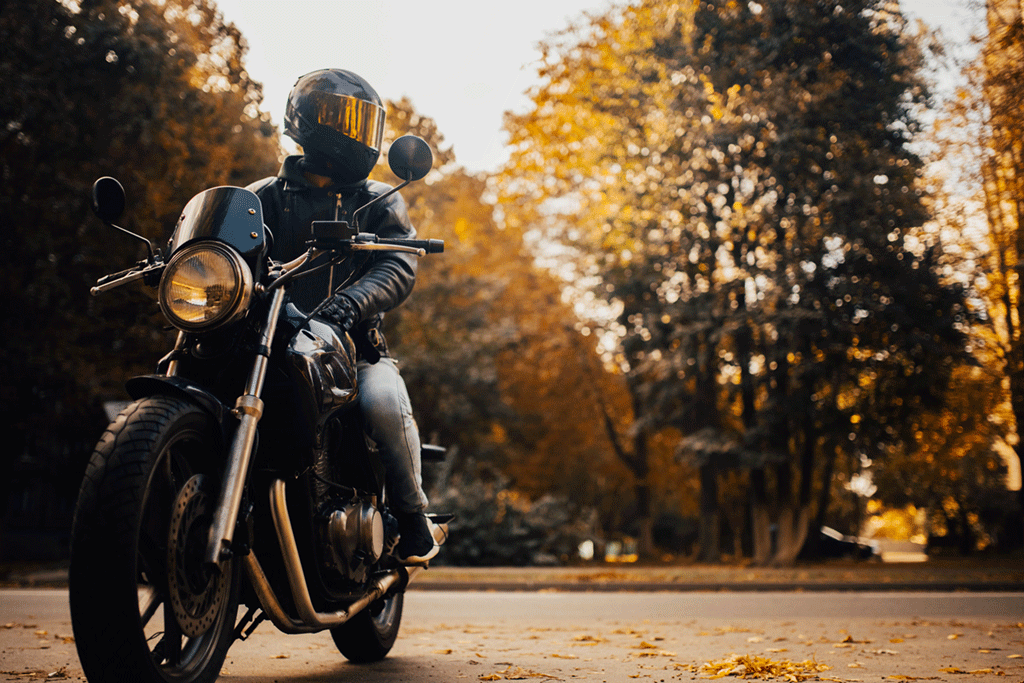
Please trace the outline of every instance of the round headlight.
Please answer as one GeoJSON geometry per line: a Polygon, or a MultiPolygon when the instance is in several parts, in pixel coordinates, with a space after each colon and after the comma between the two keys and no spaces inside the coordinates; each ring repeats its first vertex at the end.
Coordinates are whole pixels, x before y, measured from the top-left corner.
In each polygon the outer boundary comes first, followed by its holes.
{"type": "Polygon", "coordinates": [[[162,276],[159,289],[159,300],[162,311],[174,326],[185,331],[206,331],[235,320],[248,308],[253,288],[252,275],[248,266],[235,251],[217,242],[203,242],[179,250],[168,263],[162,276]]]}

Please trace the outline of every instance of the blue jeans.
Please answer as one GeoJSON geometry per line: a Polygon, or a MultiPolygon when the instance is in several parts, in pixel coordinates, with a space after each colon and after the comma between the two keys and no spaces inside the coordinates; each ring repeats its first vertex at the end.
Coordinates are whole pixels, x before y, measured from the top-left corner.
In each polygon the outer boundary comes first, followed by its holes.
{"type": "Polygon", "coordinates": [[[370,435],[379,448],[386,475],[387,494],[390,499],[389,507],[400,512],[421,512],[429,502],[422,488],[422,476],[420,452],[421,444],[406,385],[393,359],[385,357],[373,364],[361,360],[357,365],[360,407],[366,420],[370,435]]]}

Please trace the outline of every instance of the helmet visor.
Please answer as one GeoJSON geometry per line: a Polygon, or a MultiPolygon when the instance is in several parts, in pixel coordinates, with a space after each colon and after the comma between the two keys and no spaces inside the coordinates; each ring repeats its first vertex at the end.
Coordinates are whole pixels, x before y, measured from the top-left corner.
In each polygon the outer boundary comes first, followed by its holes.
{"type": "Polygon", "coordinates": [[[308,111],[316,117],[313,123],[325,126],[378,152],[381,150],[385,124],[385,110],[377,104],[353,97],[315,91],[307,94],[309,107],[308,111]]]}

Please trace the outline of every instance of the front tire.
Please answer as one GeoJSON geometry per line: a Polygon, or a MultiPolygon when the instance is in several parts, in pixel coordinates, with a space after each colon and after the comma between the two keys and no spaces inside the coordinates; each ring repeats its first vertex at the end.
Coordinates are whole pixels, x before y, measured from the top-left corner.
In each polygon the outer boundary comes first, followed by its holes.
{"type": "Polygon", "coordinates": [[[186,400],[157,395],[133,403],[118,416],[101,439],[86,470],[73,522],[69,584],[70,609],[78,654],[88,681],[136,681],[144,683],[212,683],[218,676],[232,639],[237,610],[239,576],[237,562],[225,562],[220,573],[206,569],[201,557],[216,495],[211,484],[218,480],[224,452],[216,423],[208,413],[186,400]]]}
{"type": "Polygon", "coordinates": [[[404,593],[394,593],[377,600],[348,621],[330,630],[333,639],[340,652],[350,661],[356,663],[368,663],[378,661],[386,657],[394,645],[399,631],[404,601],[404,593]]]}

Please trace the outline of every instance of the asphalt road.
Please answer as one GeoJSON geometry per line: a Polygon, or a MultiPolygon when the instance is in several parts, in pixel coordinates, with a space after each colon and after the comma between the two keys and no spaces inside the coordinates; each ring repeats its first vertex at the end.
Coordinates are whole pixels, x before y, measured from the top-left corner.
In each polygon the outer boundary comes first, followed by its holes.
{"type": "MultiPolygon", "coordinates": [[[[437,592],[415,591],[408,594],[402,632],[390,658],[375,665],[353,666],[338,655],[328,634],[285,636],[266,623],[247,641],[234,644],[220,680],[244,683],[395,681],[404,682],[502,680],[668,681],[709,679],[744,660],[750,671],[771,669],[784,677],[860,682],[912,680],[1024,682],[1024,593],[693,593],[437,592]]],[[[0,680],[83,680],[71,633],[65,590],[0,590],[0,680]]]]}

